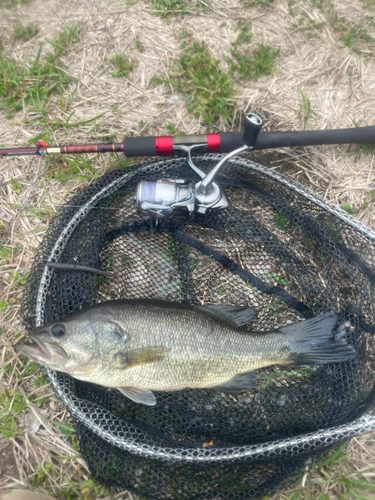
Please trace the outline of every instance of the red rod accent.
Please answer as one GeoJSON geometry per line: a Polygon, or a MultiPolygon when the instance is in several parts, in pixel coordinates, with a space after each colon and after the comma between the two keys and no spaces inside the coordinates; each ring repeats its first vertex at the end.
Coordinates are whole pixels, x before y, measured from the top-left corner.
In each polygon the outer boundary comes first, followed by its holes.
{"type": "Polygon", "coordinates": [[[155,146],[157,155],[172,155],[173,153],[173,140],[172,136],[162,136],[160,137],[156,137],[155,140],[155,146]]]}
{"type": "Polygon", "coordinates": [[[207,134],[207,148],[208,152],[219,152],[220,150],[220,135],[218,134],[207,134]]]}

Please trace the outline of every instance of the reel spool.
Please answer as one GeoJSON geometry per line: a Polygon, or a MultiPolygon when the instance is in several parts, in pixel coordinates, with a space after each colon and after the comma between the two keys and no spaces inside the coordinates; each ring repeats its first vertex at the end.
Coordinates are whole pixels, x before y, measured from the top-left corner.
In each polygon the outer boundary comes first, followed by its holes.
{"type": "Polygon", "coordinates": [[[78,381],[66,374],[45,370],[53,389],[73,417],[80,435],[81,451],[94,477],[107,485],[120,486],[149,499],[258,498],[297,480],[327,451],[358,433],[375,429],[375,417],[369,416],[374,398],[375,270],[375,233],[352,217],[295,181],[244,158],[212,154],[194,157],[194,168],[190,166],[191,149],[187,157],[157,160],[132,168],[109,172],[72,199],[55,217],[36,256],[25,290],[21,313],[27,329],[58,320],[81,309],[103,301],[124,298],[155,297],[192,304],[253,305],[258,312],[248,329],[266,331],[334,309],[341,313],[336,335],[343,336],[356,350],[357,358],[351,362],[315,367],[272,367],[261,370],[262,384],[256,390],[243,394],[217,393],[205,390],[188,390],[171,393],[156,393],[157,406],[146,407],[124,398],[118,391],[78,381]],[[48,268],[47,261],[78,264],[113,272],[112,278],[77,270],[64,271],[48,268]],[[221,209],[201,203],[198,197],[211,196],[210,187],[215,182],[227,200],[227,206],[221,209]]]}

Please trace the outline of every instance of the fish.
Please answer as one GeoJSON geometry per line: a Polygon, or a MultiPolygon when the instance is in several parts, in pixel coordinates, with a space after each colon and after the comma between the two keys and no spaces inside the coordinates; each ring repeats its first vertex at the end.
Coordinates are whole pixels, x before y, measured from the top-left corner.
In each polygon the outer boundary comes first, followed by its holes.
{"type": "Polygon", "coordinates": [[[186,389],[206,389],[227,392],[244,392],[258,387],[259,369],[274,365],[315,365],[346,362],[356,358],[356,351],[343,339],[333,333],[339,314],[333,311],[267,332],[250,331],[239,328],[251,321],[257,313],[255,307],[216,305],[191,305],[157,299],[124,299],[104,302],[80,311],[61,320],[35,328],[15,345],[16,350],[50,369],[67,373],[77,379],[107,387],[118,389],[123,395],[135,402],[151,406],[156,404],[155,391],[178,391],[186,389]]]}

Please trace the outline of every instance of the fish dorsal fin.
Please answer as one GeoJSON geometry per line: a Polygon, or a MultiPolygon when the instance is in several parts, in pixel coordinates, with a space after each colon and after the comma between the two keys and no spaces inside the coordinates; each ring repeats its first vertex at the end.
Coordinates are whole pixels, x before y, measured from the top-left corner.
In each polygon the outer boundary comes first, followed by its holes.
{"type": "Polygon", "coordinates": [[[154,395],[151,391],[147,390],[139,389],[128,387],[119,387],[116,389],[125,396],[135,402],[150,406],[154,406],[156,403],[156,399],[154,395]]]}
{"type": "Polygon", "coordinates": [[[166,358],[170,351],[170,349],[166,347],[162,346],[148,346],[139,348],[125,352],[120,352],[116,353],[114,357],[114,361],[112,367],[119,369],[128,369],[136,366],[153,363],[159,362],[166,358]]]}
{"type": "Polygon", "coordinates": [[[234,328],[240,327],[247,324],[253,320],[257,312],[256,307],[243,306],[221,305],[213,305],[209,304],[211,305],[196,306],[197,308],[207,313],[209,313],[218,319],[225,321],[230,324],[234,328]]]}

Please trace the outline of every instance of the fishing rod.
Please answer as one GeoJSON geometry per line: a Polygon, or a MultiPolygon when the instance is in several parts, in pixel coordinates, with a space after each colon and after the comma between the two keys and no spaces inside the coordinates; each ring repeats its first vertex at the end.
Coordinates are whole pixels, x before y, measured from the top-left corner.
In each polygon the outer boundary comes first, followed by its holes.
{"type": "MultiPolygon", "coordinates": [[[[244,146],[243,132],[218,132],[220,133],[189,135],[140,137],[127,137],[120,143],[107,143],[79,145],[52,146],[40,140],[36,142],[35,147],[11,148],[0,149],[0,156],[10,156],[37,155],[44,156],[70,154],[95,153],[109,153],[113,152],[124,153],[127,157],[152,156],[167,156],[175,154],[181,154],[181,146],[186,147],[199,145],[197,152],[228,153],[244,146]]],[[[266,132],[260,132],[253,150],[260,150],[289,147],[337,144],[375,144],[375,126],[360,127],[343,129],[300,131],[266,132]]]]}
{"type": "Polygon", "coordinates": [[[375,144],[375,126],[357,128],[310,131],[261,132],[263,123],[261,118],[253,113],[245,114],[244,132],[228,132],[213,134],[202,134],[196,135],[125,138],[122,143],[56,146],[51,147],[43,141],[37,141],[34,147],[26,148],[0,149],[0,156],[36,155],[43,156],[88,153],[108,153],[112,152],[123,153],[128,157],[144,156],[148,157],[177,155],[186,157],[188,165],[200,180],[196,182],[186,179],[163,178],[156,181],[143,180],[138,183],[134,197],[134,203],[140,216],[150,216],[151,232],[160,219],[172,217],[194,217],[194,213],[205,214],[213,210],[224,210],[229,204],[226,194],[217,181],[219,172],[227,161],[234,156],[248,151],[297,146],[337,144],[375,144]],[[229,153],[222,157],[210,172],[205,173],[194,163],[192,154],[211,153],[229,153]]]}

